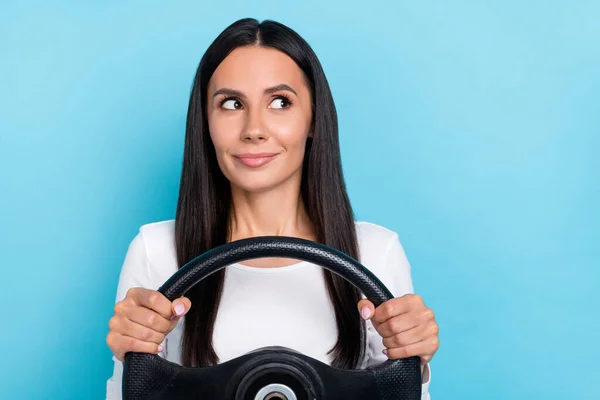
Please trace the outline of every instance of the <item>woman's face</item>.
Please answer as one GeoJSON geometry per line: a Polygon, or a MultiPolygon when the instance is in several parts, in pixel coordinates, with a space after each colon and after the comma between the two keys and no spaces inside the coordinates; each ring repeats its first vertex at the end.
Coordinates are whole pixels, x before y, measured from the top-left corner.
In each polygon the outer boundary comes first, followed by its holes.
{"type": "Polygon", "coordinates": [[[255,192],[271,189],[293,178],[300,178],[306,142],[309,135],[312,115],[311,96],[302,71],[289,56],[275,49],[251,46],[238,48],[228,55],[214,72],[207,89],[207,115],[210,134],[221,170],[233,185],[247,191],[255,192]]]}

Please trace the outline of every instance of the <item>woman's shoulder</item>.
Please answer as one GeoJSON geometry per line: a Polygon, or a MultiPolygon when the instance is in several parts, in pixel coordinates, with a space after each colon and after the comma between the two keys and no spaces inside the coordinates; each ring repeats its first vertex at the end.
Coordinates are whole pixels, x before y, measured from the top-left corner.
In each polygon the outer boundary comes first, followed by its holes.
{"type": "Polygon", "coordinates": [[[357,238],[361,252],[372,250],[380,251],[385,248],[390,246],[394,241],[399,241],[399,237],[396,231],[394,231],[389,228],[372,222],[364,221],[355,221],[355,223],[357,238]]]}
{"type": "Polygon", "coordinates": [[[143,253],[147,270],[152,282],[152,285],[157,287],[161,285],[178,269],[176,248],[175,243],[175,220],[165,220],[145,224],[140,226],[137,234],[132,243],[132,248],[143,253]]]}
{"type": "Polygon", "coordinates": [[[176,258],[175,235],[175,220],[166,220],[142,225],[139,229],[138,237],[143,241],[147,257],[150,262],[155,262],[158,264],[167,264],[174,263],[176,258]]]}
{"type": "Polygon", "coordinates": [[[166,239],[171,241],[174,237],[175,220],[173,219],[160,221],[152,222],[140,226],[139,230],[146,240],[154,240],[163,241],[166,239]]]}
{"type": "Polygon", "coordinates": [[[394,238],[397,234],[397,232],[387,227],[373,222],[360,220],[356,220],[355,224],[358,233],[364,235],[368,237],[376,237],[380,239],[390,238],[394,238]]]}
{"type": "Polygon", "coordinates": [[[412,292],[411,267],[397,232],[389,228],[374,223],[363,221],[356,221],[356,226],[360,257],[360,262],[371,271],[397,296],[412,292]]]}

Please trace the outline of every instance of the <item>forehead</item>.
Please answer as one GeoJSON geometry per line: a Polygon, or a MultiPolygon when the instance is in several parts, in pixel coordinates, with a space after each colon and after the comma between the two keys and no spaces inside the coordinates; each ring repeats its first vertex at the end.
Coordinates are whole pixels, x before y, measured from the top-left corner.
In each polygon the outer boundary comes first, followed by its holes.
{"type": "Polygon", "coordinates": [[[214,72],[209,84],[211,91],[224,87],[250,92],[257,90],[261,91],[265,88],[284,83],[297,87],[304,84],[303,73],[294,61],[286,54],[277,49],[253,46],[238,47],[224,59],[214,72]]]}

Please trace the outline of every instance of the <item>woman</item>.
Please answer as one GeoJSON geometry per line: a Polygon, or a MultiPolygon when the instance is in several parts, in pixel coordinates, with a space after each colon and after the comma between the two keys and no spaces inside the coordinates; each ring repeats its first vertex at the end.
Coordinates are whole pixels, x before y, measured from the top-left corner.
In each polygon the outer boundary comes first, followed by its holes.
{"type": "Polygon", "coordinates": [[[354,221],[343,178],[334,103],[322,67],[309,45],[292,30],[276,22],[243,19],[228,27],[210,46],[199,64],[189,104],[183,166],[176,219],[143,226],[130,245],[120,276],[114,316],[110,319],[107,343],[114,355],[114,375],[107,383],[107,398],[120,398],[123,354],[130,351],[154,353],[185,366],[215,365],[264,346],[282,345],[341,368],[363,368],[390,358],[420,356],[423,362],[423,398],[428,400],[429,372],[427,365],[438,348],[438,328],[431,310],[413,292],[410,267],[396,233],[375,224],[354,221]],[[292,236],[325,243],[363,262],[397,297],[376,308],[348,283],[317,265],[286,259],[258,259],[229,266],[198,284],[182,298],[171,302],[155,290],[181,266],[207,250],[230,241],[264,235],[292,236]],[[359,359],[361,330],[367,334],[367,352],[359,359]]]}

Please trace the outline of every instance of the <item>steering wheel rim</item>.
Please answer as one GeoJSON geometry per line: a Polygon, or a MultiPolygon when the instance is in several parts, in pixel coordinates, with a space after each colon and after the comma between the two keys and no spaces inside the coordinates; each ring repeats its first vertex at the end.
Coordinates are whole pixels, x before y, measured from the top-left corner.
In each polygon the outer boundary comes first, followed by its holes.
{"type": "Polygon", "coordinates": [[[182,296],[195,285],[202,280],[221,269],[232,264],[257,258],[280,257],[290,258],[314,263],[339,275],[361,290],[369,300],[373,302],[376,307],[382,303],[393,298],[393,294],[389,290],[371,271],[363,266],[356,260],[344,253],[327,245],[295,237],[275,236],[263,236],[237,240],[214,248],[191,260],[175,273],[158,289],[170,302],[182,296]]]}
{"type": "MultiPolygon", "coordinates": [[[[330,246],[300,238],[280,236],[263,236],[234,241],[213,248],[189,261],[161,285],[158,291],[171,301],[183,296],[195,285],[212,274],[232,264],[257,258],[276,257],[292,258],[313,263],[343,278],[361,291],[376,307],[394,296],[389,290],[372,272],[350,256],[330,246]]],[[[420,399],[421,384],[420,360],[417,356],[403,359],[386,360],[370,369],[380,376],[382,384],[389,385],[391,381],[398,382],[405,381],[414,386],[411,390],[404,391],[402,397],[380,397],[384,399],[420,399]],[[392,374],[392,371],[400,371],[402,380],[392,374]],[[418,381],[418,397],[414,395],[418,381]]],[[[158,368],[175,365],[156,354],[130,352],[126,354],[124,366],[123,395],[124,399],[133,397],[126,397],[128,382],[132,376],[127,369],[127,365],[146,365],[158,368]]],[[[362,345],[360,359],[364,358],[364,347],[362,345]]],[[[364,336],[361,341],[365,343],[364,336]]]]}

